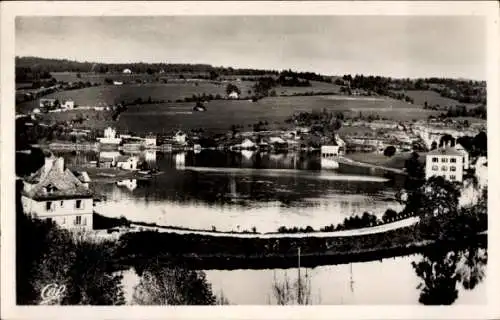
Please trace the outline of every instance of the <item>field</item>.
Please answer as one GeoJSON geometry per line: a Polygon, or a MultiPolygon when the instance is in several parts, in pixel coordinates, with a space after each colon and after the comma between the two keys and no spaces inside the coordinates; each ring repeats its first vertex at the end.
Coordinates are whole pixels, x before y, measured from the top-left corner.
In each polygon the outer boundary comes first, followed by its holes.
{"type": "Polygon", "coordinates": [[[405,94],[413,99],[415,104],[423,106],[427,100],[428,105],[439,105],[442,107],[454,106],[458,105],[475,106],[475,104],[471,104],[461,103],[455,100],[440,96],[440,94],[434,91],[428,90],[408,90],[405,94]]]}
{"type": "MultiPolygon", "coordinates": [[[[179,99],[183,99],[194,95],[211,94],[214,96],[218,94],[224,98],[226,94],[226,87],[229,82],[193,81],[172,82],[164,84],[160,83],[112,85],[105,85],[75,90],[59,92],[47,95],[43,98],[56,98],[60,100],[73,99],[77,105],[86,106],[108,105],[123,102],[131,102],[139,98],[145,101],[150,97],[154,100],[161,100],[174,102],[179,99]]],[[[278,95],[283,95],[302,94],[307,92],[324,93],[339,92],[339,87],[333,84],[318,82],[312,82],[312,87],[278,87],[275,89],[278,95]]],[[[241,91],[241,97],[251,96],[253,92],[252,88],[255,82],[249,81],[241,81],[239,82],[233,82],[241,91]]],[[[17,111],[22,112],[27,112],[39,107],[39,100],[34,100],[21,103],[16,106],[17,111]]]]}
{"type": "Polygon", "coordinates": [[[89,118],[80,125],[80,127],[94,128],[102,128],[109,125],[115,126],[121,131],[132,131],[137,133],[158,132],[169,132],[175,129],[182,129],[187,130],[201,128],[210,132],[226,132],[233,124],[244,126],[247,130],[251,129],[251,125],[260,121],[265,121],[270,124],[270,128],[278,128],[285,127],[284,121],[296,112],[309,112],[315,110],[320,111],[324,109],[331,111],[342,111],[345,115],[356,116],[360,111],[364,115],[377,115],[391,119],[399,120],[423,119],[436,112],[427,110],[392,99],[373,99],[341,97],[323,96],[297,96],[293,97],[270,97],[254,102],[246,100],[215,100],[206,104],[207,112],[197,112],[191,111],[195,103],[170,103],[130,106],[127,111],[122,113],[117,122],[110,121],[109,112],[86,110],[77,110],[66,112],[43,114],[44,119],[55,121],[66,121],[79,118],[89,118]]]}
{"type": "Polygon", "coordinates": [[[379,101],[366,100],[362,98],[355,100],[331,99],[327,96],[316,96],[306,97],[301,96],[297,97],[282,97],[266,98],[254,103],[245,100],[241,101],[230,101],[226,100],[212,101],[207,104],[207,112],[192,112],[193,103],[170,103],[158,105],[150,105],[130,107],[128,111],[121,115],[117,125],[120,130],[139,132],[166,132],[176,128],[188,129],[201,128],[214,132],[228,131],[232,124],[239,125],[246,127],[260,121],[266,121],[270,124],[278,123],[278,127],[283,126],[285,120],[295,112],[303,112],[326,109],[332,111],[341,111],[348,115],[357,115],[361,110],[364,115],[372,114],[399,120],[423,119],[434,113],[399,101],[383,99],[379,101]]]}

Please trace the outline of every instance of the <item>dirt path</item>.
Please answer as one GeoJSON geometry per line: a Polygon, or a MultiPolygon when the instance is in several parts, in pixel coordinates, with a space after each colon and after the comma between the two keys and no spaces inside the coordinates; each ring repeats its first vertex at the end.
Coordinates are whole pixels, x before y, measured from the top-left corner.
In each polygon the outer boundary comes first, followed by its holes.
{"type": "Polygon", "coordinates": [[[218,232],[195,230],[183,230],[167,227],[162,227],[144,226],[132,223],[131,226],[137,229],[142,228],[143,231],[150,230],[156,230],[159,232],[164,232],[180,234],[194,234],[207,236],[222,237],[249,238],[261,238],[265,239],[276,238],[293,238],[316,237],[321,238],[357,236],[381,233],[413,225],[418,222],[419,218],[417,217],[412,217],[404,219],[398,221],[377,226],[357,229],[328,232],[291,233],[267,233],[263,234],[255,233],[242,233],[218,232]]]}

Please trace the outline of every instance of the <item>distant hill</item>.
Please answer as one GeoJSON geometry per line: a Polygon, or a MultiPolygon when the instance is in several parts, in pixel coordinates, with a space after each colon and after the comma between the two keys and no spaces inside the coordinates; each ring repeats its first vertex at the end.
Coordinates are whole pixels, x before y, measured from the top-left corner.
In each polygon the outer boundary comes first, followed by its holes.
{"type": "Polygon", "coordinates": [[[110,63],[82,62],[64,59],[51,59],[35,57],[16,57],[15,62],[16,70],[29,69],[33,72],[41,73],[42,72],[95,72],[99,73],[114,72],[121,72],[125,69],[130,69],[135,73],[201,73],[208,74],[212,73],[214,77],[217,75],[259,75],[278,74],[278,71],[270,70],[246,69],[237,69],[229,67],[217,67],[207,64],[180,64],[158,63],[122,63],[114,64],[110,63]]]}

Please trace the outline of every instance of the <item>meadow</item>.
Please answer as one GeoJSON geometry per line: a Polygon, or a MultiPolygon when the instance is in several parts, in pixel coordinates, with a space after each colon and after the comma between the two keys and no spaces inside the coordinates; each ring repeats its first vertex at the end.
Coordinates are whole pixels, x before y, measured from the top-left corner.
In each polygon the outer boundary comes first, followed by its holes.
{"type": "Polygon", "coordinates": [[[431,114],[435,114],[435,111],[424,110],[418,106],[406,104],[400,101],[390,99],[368,100],[363,98],[353,99],[331,99],[327,96],[298,96],[294,97],[270,97],[254,102],[243,100],[236,101],[226,100],[212,101],[208,103],[206,112],[192,112],[193,103],[169,103],[154,105],[146,105],[129,107],[127,111],[121,114],[117,124],[119,130],[138,132],[167,132],[174,129],[182,129],[187,130],[199,128],[212,132],[220,132],[227,131],[233,124],[242,126],[249,129],[251,125],[260,121],[266,121],[274,129],[286,127],[285,122],[294,112],[309,112],[315,110],[341,111],[346,115],[357,116],[361,111],[363,115],[376,115],[396,120],[411,120],[425,119],[431,114]]]}
{"type": "MultiPolygon", "coordinates": [[[[74,90],[58,92],[44,96],[44,98],[56,98],[62,101],[68,99],[74,100],[76,105],[86,106],[110,105],[123,102],[131,102],[139,98],[145,101],[150,97],[154,100],[162,100],[166,102],[174,102],[177,100],[202,94],[225,97],[227,83],[233,83],[240,89],[242,98],[250,98],[253,93],[254,81],[242,81],[226,82],[199,80],[178,80],[167,83],[156,83],[112,85],[104,85],[74,90]]],[[[276,95],[287,95],[302,94],[312,92],[316,94],[321,93],[338,93],[340,88],[333,84],[313,81],[311,87],[275,87],[276,95]]],[[[22,112],[29,112],[39,107],[39,100],[34,100],[20,103],[16,107],[17,111],[22,112]]],[[[84,81],[83,76],[80,80],[84,81]]]]}
{"type": "Polygon", "coordinates": [[[438,93],[434,91],[430,90],[409,90],[404,93],[408,96],[413,99],[415,104],[423,106],[427,100],[428,105],[432,106],[435,105],[439,105],[442,107],[454,106],[459,105],[464,105],[470,107],[477,105],[474,104],[461,103],[455,100],[449,98],[443,97],[438,93]]]}

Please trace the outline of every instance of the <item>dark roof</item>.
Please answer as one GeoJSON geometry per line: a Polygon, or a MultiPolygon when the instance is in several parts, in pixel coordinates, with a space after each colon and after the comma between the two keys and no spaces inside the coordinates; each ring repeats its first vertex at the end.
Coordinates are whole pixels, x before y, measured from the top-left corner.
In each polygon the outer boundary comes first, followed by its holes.
{"type": "Polygon", "coordinates": [[[445,148],[439,148],[431,151],[426,154],[429,155],[439,155],[458,156],[462,156],[462,153],[461,153],[457,150],[454,148],[449,147],[445,148]]]}
{"type": "Polygon", "coordinates": [[[52,165],[49,169],[45,166],[40,169],[34,174],[25,180],[27,183],[34,184],[29,191],[23,191],[24,195],[35,200],[46,199],[79,198],[88,198],[92,197],[92,192],[68,169],[64,169],[64,161],[62,158],[55,159],[55,158],[50,159],[52,165]]]}

